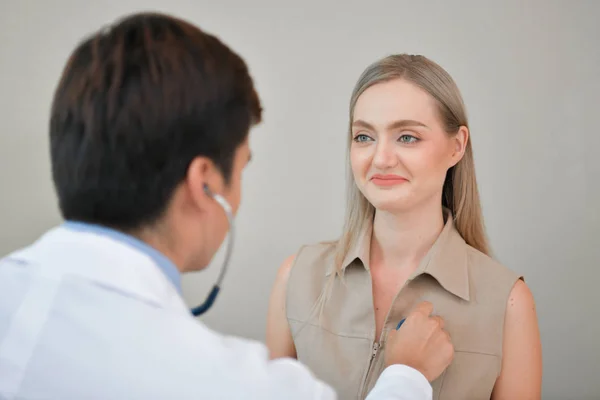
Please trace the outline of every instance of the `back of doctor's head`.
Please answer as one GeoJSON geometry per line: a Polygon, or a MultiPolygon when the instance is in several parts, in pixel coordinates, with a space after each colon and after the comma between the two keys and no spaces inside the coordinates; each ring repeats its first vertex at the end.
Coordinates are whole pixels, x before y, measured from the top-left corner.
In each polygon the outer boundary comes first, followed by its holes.
{"type": "Polygon", "coordinates": [[[156,222],[164,213],[176,187],[184,180],[190,163],[198,156],[209,158],[222,174],[226,184],[231,176],[235,150],[247,139],[250,127],[261,120],[261,107],[246,65],[241,58],[215,37],[186,22],[166,15],[146,13],[126,17],[81,42],[69,58],[54,97],[51,114],[50,129],[52,172],[61,212],[65,219],[96,223],[130,231],[156,222]]]}

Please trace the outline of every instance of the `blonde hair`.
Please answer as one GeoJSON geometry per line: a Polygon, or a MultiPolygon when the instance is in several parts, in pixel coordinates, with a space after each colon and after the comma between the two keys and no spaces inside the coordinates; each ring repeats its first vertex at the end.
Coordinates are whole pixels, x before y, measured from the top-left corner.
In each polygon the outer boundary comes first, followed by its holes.
{"type": "MultiPolygon", "coordinates": [[[[460,91],[452,78],[441,66],[421,55],[398,54],[386,57],[372,64],[363,72],[355,86],[350,100],[350,127],[353,120],[354,109],[358,99],[365,90],[376,84],[397,79],[403,79],[423,89],[436,100],[439,116],[447,134],[456,134],[461,126],[468,127],[466,109],[460,91]]],[[[476,179],[471,141],[468,140],[464,155],[456,165],[448,170],[443,186],[442,205],[450,210],[455,220],[455,226],[467,244],[490,256],[489,247],[485,231],[476,179]]],[[[342,264],[350,248],[355,245],[359,235],[367,223],[372,222],[375,210],[355,184],[349,167],[349,178],[346,215],[342,236],[336,246],[335,263],[337,274],[341,276],[342,264]]],[[[351,133],[348,134],[348,154],[352,142],[351,133]]]]}

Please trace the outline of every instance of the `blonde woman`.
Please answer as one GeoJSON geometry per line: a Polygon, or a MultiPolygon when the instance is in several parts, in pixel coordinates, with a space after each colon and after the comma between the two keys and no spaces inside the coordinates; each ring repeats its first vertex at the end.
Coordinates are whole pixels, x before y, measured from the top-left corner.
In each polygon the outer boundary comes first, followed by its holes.
{"type": "Polygon", "coordinates": [[[447,72],[425,56],[392,55],[371,65],[364,71],[353,92],[350,107],[349,158],[352,173],[344,231],[340,241],[305,246],[281,265],[270,300],[266,340],[272,357],[294,357],[306,364],[321,378],[335,387],[343,399],[364,399],[385,365],[383,349],[388,335],[420,300],[433,302],[435,313],[442,316],[455,348],[455,357],[449,368],[433,383],[434,399],[539,399],[541,395],[541,346],[533,296],[521,277],[492,258],[486,237],[477,186],[466,110],[459,90],[447,72]]]}

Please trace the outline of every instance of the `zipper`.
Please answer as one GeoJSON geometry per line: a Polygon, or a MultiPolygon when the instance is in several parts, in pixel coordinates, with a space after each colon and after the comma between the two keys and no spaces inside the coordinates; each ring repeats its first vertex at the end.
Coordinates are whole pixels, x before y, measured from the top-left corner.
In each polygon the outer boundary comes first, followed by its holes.
{"type": "Polygon", "coordinates": [[[361,399],[365,398],[367,394],[368,383],[368,379],[372,368],[373,363],[377,355],[380,348],[381,348],[381,344],[378,342],[374,342],[372,348],[371,356],[369,362],[363,381],[362,386],[363,384],[361,399]]]}
{"type": "MultiPolygon", "coordinates": [[[[360,395],[359,399],[364,399],[367,394],[368,380],[372,367],[372,365],[379,350],[381,344],[377,341],[376,334],[376,325],[375,316],[373,316],[373,336],[374,340],[371,349],[371,355],[368,362],[368,365],[364,374],[358,394],[360,395]]],[[[369,287],[370,298],[373,299],[372,284],[372,277],[370,271],[368,271],[368,275],[369,287]]],[[[374,313],[374,306],[372,303],[371,311],[374,313]]]]}
{"type": "MultiPolygon", "coordinates": [[[[389,318],[394,305],[397,301],[400,294],[407,284],[411,279],[412,273],[404,282],[396,293],[386,315],[379,338],[375,338],[375,340],[372,347],[372,351],[368,366],[362,382],[362,390],[358,390],[361,395],[361,399],[364,399],[368,394],[367,390],[373,363],[382,345],[381,344],[385,335],[385,328],[388,323],[389,318]]],[[[368,272],[371,299],[373,299],[372,284],[373,286],[372,276],[370,270],[368,272]]],[[[373,337],[376,337],[376,321],[374,321],[373,332],[373,337]]],[[[416,269],[419,270],[421,263],[416,269]]],[[[372,305],[372,309],[374,312],[374,305],[372,305]]]]}
{"type": "MultiPolygon", "coordinates": [[[[367,371],[363,380],[362,399],[364,399],[368,393],[367,392],[368,384],[370,379],[370,375],[374,361],[378,353],[382,346],[381,344],[385,335],[385,328],[388,322],[392,309],[398,298],[401,292],[405,287],[408,280],[403,284],[395,295],[383,323],[381,332],[377,342],[376,340],[373,344],[371,356],[368,367],[367,366],[367,371]]],[[[370,278],[370,272],[369,275],[370,278]]]]}
{"type": "Polygon", "coordinates": [[[371,362],[376,356],[378,351],[381,346],[379,342],[375,342],[373,345],[373,349],[371,358],[371,362]]]}

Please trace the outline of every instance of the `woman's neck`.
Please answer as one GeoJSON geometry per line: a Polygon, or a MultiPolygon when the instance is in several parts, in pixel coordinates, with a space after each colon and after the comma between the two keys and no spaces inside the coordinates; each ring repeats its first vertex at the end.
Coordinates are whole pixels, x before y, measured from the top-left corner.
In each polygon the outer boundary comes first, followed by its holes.
{"type": "Polygon", "coordinates": [[[373,224],[373,232],[371,242],[371,264],[380,265],[386,268],[408,268],[412,270],[416,269],[420,261],[433,245],[444,227],[444,217],[443,210],[439,202],[435,204],[427,204],[404,213],[394,213],[382,211],[376,211],[373,224]]]}

